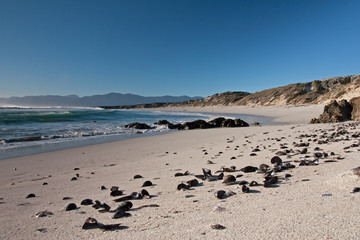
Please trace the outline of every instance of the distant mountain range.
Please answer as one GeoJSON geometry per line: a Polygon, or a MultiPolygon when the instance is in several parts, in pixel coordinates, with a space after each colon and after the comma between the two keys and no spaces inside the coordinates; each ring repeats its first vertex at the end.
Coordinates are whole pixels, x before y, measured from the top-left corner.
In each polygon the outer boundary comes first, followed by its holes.
{"type": "Polygon", "coordinates": [[[112,105],[133,105],[142,104],[159,103],[157,102],[166,103],[171,103],[187,101],[192,100],[202,99],[202,97],[174,96],[146,97],[138,95],[130,94],[112,93],[102,95],[97,95],[80,97],[76,95],[62,96],[55,95],[35,96],[16,97],[4,98],[0,98],[0,106],[38,106],[42,107],[47,106],[61,106],[84,107],[92,107],[112,105]]]}

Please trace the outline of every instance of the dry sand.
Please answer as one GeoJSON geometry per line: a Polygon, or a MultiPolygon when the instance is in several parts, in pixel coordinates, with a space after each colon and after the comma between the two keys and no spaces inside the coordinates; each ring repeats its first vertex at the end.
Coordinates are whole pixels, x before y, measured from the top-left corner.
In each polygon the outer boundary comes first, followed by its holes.
{"type": "MultiPolygon", "coordinates": [[[[273,126],[182,131],[161,135],[127,140],[28,156],[0,161],[0,239],[7,239],[360,239],[360,193],[350,193],[354,187],[360,187],[360,178],[352,174],[351,169],[360,166],[358,158],[360,148],[356,145],[344,151],[344,147],[359,143],[353,134],[360,131],[360,126],[355,123],[307,125],[304,121],[300,124],[292,124],[273,126]],[[235,166],[239,169],[248,165],[257,166],[262,163],[273,165],[269,162],[282,145],[295,152],[281,157],[284,162],[289,161],[297,168],[276,173],[280,177],[287,173],[293,175],[269,188],[262,187],[263,174],[238,172],[228,173],[235,175],[243,174],[236,181],[249,181],[256,180],[261,186],[251,187],[252,192],[243,194],[239,184],[225,185],[220,181],[211,182],[199,180],[200,185],[184,191],[175,189],[180,182],[194,179],[193,174],[202,174],[202,168],[209,168],[214,172],[224,166],[235,166]],[[110,190],[100,190],[101,185],[108,187],[118,186],[126,195],[146,189],[153,196],[149,199],[133,200],[134,210],[130,210],[131,217],[112,219],[113,213],[100,213],[90,206],[79,205],[83,199],[88,198],[107,203],[114,210],[118,205],[110,195],[110,190]],[[121,228],[109,232],[98,229],[82,230],[82,225],[89,216],[104,224],[121,223],[121,228]],[[336,155],[320,159],[319,166],[299,166],[298,160],[304,159],[308,154],[312,160],[315,146],[322,149],[316,152],[336,153],[336,155]],[[349,132],[335,137],[338,141],[319,145],[313,139],[321,139],[322,135],[340,131],[340,127],[349,132]],[[232,191],[237,194],[218,200],[213,193],[218,190],[232,191]],[[296,154],[305,147],[295,147],[292,142],[301,143],[310,143],[307,154],[296,154]],[[37,212],[49,210],[53,215],[47,217],[35,218],[37,212]],[[75,203],[79,208],[72,211],[64,211],[68,203],[75,203]],[[142,183],[149,179],[155,186],[142,188],[142,183]],[[212,224],[220,224],[227,228],[221,230],[211,229],[212,224]],[[183,172],[190,171],[188,176],[174,177],[175,172],[183,172]],[[256,152],[257,156],[249,156],[257,146],[262,151],[256,152]],[[135,208],[155,203],[160,207],[135,208]],[[75,181],[69,181],[77,172],[81,176],[75,181]],[[339,157],[344,158],[327,164],[325,160],[334,159],[339,157]],[[142,179],[132,179],[135,174],[143,175],[142,179]],[[35,198],[24,198],[30,193],[35,193],[35,198]],[[65,197],[71,197],[71,200],[61,200],[65,197]],[[215,164],[206,164],[209,159],[215,164]],[[299,138],[303,134],[313,135],[299,138]]],[[[303,107],[290,111],[297,116],[286,116],[287,108],[274,108],[271,112],[277,111],[283,114],[283,119],[300,118],[304,115],[303,107]]],[[[319,112],[309,110],[306,118],[318,117],[319,112]]],[[[264,108],[261,115],[266,115],[264,108]]]]}

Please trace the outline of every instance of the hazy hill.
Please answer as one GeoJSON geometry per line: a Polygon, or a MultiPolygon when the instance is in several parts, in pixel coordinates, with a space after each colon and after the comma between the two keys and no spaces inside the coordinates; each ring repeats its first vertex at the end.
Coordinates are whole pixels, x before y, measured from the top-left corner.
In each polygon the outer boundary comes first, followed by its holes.
{"type": "Polygon", "coordinates": [[[196,97],[180,96],[176,97],[172,96],[150,97],[146,97],[138,95],[130,94],[111,93],[104,95],[97,95],[91,96],[79,97],[75,95],[63,96],[52,95],[42,96],[10,97],[12,98],[0,98],[0,105],[21,106],[67,106],[90,107],[94,107],[102,105],[126,105],[147,104],[157,102],[165,102],[170,103],[177,102],[181,102],[194,99],[199,99],[202,97],[196,97]]]}

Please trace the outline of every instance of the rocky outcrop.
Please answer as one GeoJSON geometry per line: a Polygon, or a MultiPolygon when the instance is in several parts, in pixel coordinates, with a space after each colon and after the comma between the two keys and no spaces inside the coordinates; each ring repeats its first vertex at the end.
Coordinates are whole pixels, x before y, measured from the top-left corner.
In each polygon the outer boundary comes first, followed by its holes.
{"type": "Polygon", "coordinates": [[[211,127],[211,125],[207,122],[204,120],[194,120],[196,121],[188,122],[187,122],[183,124],[184,128],[184,129],[188,130],[197,129],[206,129],[211,127]]]}
{"type": "Polygon", "coordinates": [[[353,108],[351,104],[346,100],[344,100],[338,101],[334,100],[324,107],[324,112],[317,118],[312,119],[310,123],[333,123],[340,122],[353,119],[352,118],[352,112],[353,108]]]}
{"type": "Polygon", "coordinates": [[[353,108],[352,111],[351,116],[352,114],[352,119],[356,121],[360,121],[360,97],[355,97],[350,100],[350,104],[352,107],[353,108]]]}
{"type": "Polygon", "coordinates": [[[202,129],[214,128],[225,127],[247,127],[250,125],[244,121],[240,119],[226,119],[222,117],[220,117],[213,120],[207,122],[204,120],[196,120],[191,122],[187,122],[183,124],[177,124],[167,123],[169,122],[165,120],[161,120],[155,124],[163,125],[167,125],[169,129],[183,130],[202,129]]]}
{"type": "Polygon", "coordinates": [[[150,129],[154,128],[144,123],[134,122],[126,125],[124,126],[127,128],[132,128],[142,130],[150,129]]]}

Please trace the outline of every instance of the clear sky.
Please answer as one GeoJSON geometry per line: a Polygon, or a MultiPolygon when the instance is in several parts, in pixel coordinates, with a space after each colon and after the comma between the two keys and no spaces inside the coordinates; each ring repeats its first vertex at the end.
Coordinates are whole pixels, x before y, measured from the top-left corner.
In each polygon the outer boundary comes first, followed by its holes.
{"type": "Polygon", "coordinates": [[[176,95],[205,96],[227,91],[246,91],[253,92],[298,82],[304,82],[337,76],[360,74],[360,1],[304,0],[216,0],[103,0],[0,0],[0,97],[55,94],[62,95],[76,94],[80,96],[114,92],[139,94],[146,96],[176,95]]]}

